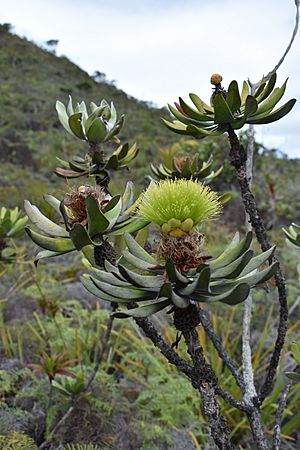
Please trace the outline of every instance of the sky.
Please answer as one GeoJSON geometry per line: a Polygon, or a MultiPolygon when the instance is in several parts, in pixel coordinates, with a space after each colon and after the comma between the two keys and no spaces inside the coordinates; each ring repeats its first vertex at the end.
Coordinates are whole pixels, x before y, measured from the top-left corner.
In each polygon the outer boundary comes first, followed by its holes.
{"type": "MultiPolygon", "coordinates": [[[[191,91],[208,101],[211,94],[210,75],[215,72],[222,73],[225,88],[233,78],[241,85],[244,78],[256,82],[273,68],[282,55],[290,39],[295,21],[296,8],[293,0],[251,0],[247,2],[239,0],[78,0],[11,0],[1,4],[0,21],[11,23],[14,27],[14,32],[43,46],[50,39],[58,39],[57,55],[64,55],[91,74],[97,70],[106,74],[108,80],[116,80],[117,87],[134,97],[162,106],[172,103],[181,95],[186,100],[191,91]]],[[[268,147],[277,148],[293,157],[300,157],[300,104],[299,100],[290,114],[276,123],[256,127],[256,138],[268,147]]],[[[300,98],[300,33],[278,72],[279,85],[289,76],[285,99],[300,98]]],[[[97,100],[101,101],[101,91],[97,100]]]]}

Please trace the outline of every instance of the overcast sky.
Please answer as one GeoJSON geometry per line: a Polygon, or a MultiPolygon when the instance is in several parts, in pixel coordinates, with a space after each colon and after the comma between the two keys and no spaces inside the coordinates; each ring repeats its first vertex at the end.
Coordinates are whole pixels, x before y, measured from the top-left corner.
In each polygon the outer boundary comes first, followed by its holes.
{"type": "MultiPolygon", "coordinates": [[[[0,21],[12,23],[16,33],[41,44],[50,39],[59,39],[57,54],[66,56],[91,74],[96,70],[106,73],[108,79],[116,81],[119,88],[139,99],[154,102],[159,107],[171,103],[180,96],[187,98],[190,91],[207,100],[211,96],[210,75],[214,72],[222,73],[225,88],[233,78],[240,82],[249,77],[253,81],[257,81],[275,65],[289,43],[295,20],[295,9],[294,0],[208,0],[51,0],[10,0],[1,2],[0,21]]],[[[292,157],[300,157],[300,104],[298,101],[291,113],[279,122],[270,125],[256,126],[257,137],[267,146],[281,149],[292,157]]],[[[285,98],[300,97],[300,46],[300,36],[296,37],[293,47],[278,73],[280,83],[290,76],[285,98]]]]}

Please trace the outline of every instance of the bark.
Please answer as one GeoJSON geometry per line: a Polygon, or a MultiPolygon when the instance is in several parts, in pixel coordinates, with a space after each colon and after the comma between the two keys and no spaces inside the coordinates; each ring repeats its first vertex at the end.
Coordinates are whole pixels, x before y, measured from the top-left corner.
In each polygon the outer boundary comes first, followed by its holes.
{"type": "Polygon", "coordinates": [[[191,382],[194,388],[199,391],[202,402],[203,413],[210,425],[212,438],[219,449],[226,450],[230,450],[235,448],[230,439],[230,430],[228,427],[225,417],[221,414],[216,395],[216,387],[219,385],[217,379],[210,365],[207,363],[203,354],[203,350],[200,344],[196,328],[191,330],[183,332],[183,333],[189,353],[193,362],[193,371],[191,375],[191,382]]]}
{"type": "MultiPolygon", "coordinates": [[[[235,169],[245,209],[249,216],[253,228],[263,251],[268,250],[271,246],[262,220],[257,208],[256,201],[251,191],[247,177],[246,166],[246,153],[242,145],[240,145],[238,138],[233,129],[229,128],[228,133],[230,145],[230,152],[231,162],[235,169]]],[[[287,328],[288,311],[285,281],[278,259],[274,256],[268,262],[278,262],[278,268],[275,276],[275,280],[278,293],[278,298],[280,305],[279,322],[277,332],[277,336],[274,349],[271,358],[265,380],[259,395],[260,402],[262,402],[271,391],[273,386],[273,382],[277,369],[282,348],[284,344],[287,328]]]]}

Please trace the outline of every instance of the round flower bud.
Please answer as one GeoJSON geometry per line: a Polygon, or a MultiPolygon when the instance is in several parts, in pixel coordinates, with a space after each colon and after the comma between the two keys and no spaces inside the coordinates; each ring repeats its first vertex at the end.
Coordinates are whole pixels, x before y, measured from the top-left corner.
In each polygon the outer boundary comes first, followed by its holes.
{"type": "Polygon", "coordinates": [[[211,84],[216,86],[220,84],[222,80],[223,79],[221,75],[217,73],[214,73],[211,77],[210,81],[211,83],[211,84]]]}
{"type": "Polygon", "coordinates": [[[171,229],[171,227],[167,224],[169,223],[164,223],[161,227],[161,231],[166,234],[168,234],[171,229]]]}
{"type": "Polygon", "coordinates": [[[168,221],[168,226],[169,224],[170,228],[176,228],[180,227],[181,223],[181,221],[177,219],[173,218],[168,221]]]}
{"type": "Polygon", "coordinates": [[[180,227],[183,231],[188,232],[190,232],[192,229],[194,225],[193,219],[189,218],[187,219],[183,222],[182,223],[180,227]]]}

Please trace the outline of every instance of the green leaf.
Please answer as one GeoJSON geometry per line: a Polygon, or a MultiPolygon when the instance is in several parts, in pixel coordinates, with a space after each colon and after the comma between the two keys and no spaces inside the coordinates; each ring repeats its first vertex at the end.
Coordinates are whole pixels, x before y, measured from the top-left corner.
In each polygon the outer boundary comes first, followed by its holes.
{"type": "Polygon", "coordinates": [[[191,107],[180,97],[179,99],[180,105],[183,111],[189,116],[197,121],[201,121],[205,122],[208,121],[212,121],[212,117],[205,113],[205,112],[202,114],[197,110],[191,107]]]}
{"type": "Polygon", "coordinates": [[[172,131],[178,134],[185,135],[187,135],[187,130],[186,132],[187,126],[178,121],[170,122],[166,120],[163,118],[161,118],[166,127],[172,131]]]}
{"type": "Polygon", "coordinates": [[[95,143],[99,143],[103,142],[106,135],[107,129],[106,131],[106,126],[101,119],[102,118],[96,118],[92,123],[89,128],[87,132],[87,137],[88,141],[95,143]]]}
{"type": "Polygon", "coordinates": [[[24,205],[25,210],[28,216],[35,226],[43,231],[47,234],[51,236],[58,237],[58,236],[63,237],[69,237],[69,233],[64,229],[60,226],[55,223],[42,214],[38,208],[30,203],[29,201],[25,200],[24,205]]]}
{"type": "Polygon", "coordinates": [[[82,112],[74,114],[73,115],[69,117],[69,125],[74,135],[80,139],[84,140],[85,138],[82,128],[81,120],[82,116],[82,112]]]}
{"type": "Polygon", "coordinates": [[[75,248],[79,251],[84,247],[88,245],[92,244],[92,242],[84,226],[79,223],[75,223],[69,233],[72,240],[75,246],[75,248]]]}
{"type": "Polygon", "coordinates": [[[93,238],[98,235],[103,233],[109,226],[109,221],[100,209],[97,200],[91,196],[87,196],[86,201],[85,200],[88,219],[88,229],[89,235],[93,238]]]}
{"type": "Polygon", "coordinates": [[[214,113],[215,111],[214,122],[217,124],[229,124],[233,122],[234,118],[228,104],[227,103],[222,94],[217,94],[214,98],[213,102],[214,106],[214,113]]]}
{"type": "Polygon", "coordinates": [[[210,268],[214,270],[225,266],[231,263],[244,253],[250,247],[252,240],[252,233],[250,230],[246,235],[240,242],[239,237],[239,233],[236,233],[234,237],[230,243],[223,252],[216,258],[210,261],[209,264],[210,268]]]}
{"type": "Polygon", "coordinates": [[[270,95],[274,88],[276,83],[277,76],[276,72],[272,74],[268,82],[268,83],[262,93],[258,94],[258,96],[256,92],[255,96],[257,99],[258,103],[260,103],[264,100],[270,95]]]}
{"type": "Polygon", "coordinates": [[[242,272],[245,267],[249,262],[253,256],[253,251],[251,250],[247,250],[246,252],[229,264],[225,266],[215,270],[212,273],[212,279],[221,278],[235,278],[242,272]]]}
{"type": "Polygon", "coordinates": [[[34,243],[43,248],[52,252],[65,253],[75,250],[74,243],[70,240],[72,239],[55,238],[42,235],[34,231],[27,227],[25,229],[27,233],[34,243]]]}
{"type": "Polygon", "coordinates": [[[135,256],[127,250],[124,250],[123,252],[123,256],[127,262],[136,268],[140,270],[148,270],[151,265],[150,263],[143,260],[135,256]]]}
{"type": "Polygon", "coordinates": [[[170,301],[176,306],[183,309],[189,306],[190,303],[189,300],[182,297],[178,295],[173,291],[172,286],[170,282],[167,282],[162,285],[158,295],[158,298],[162,298],[166,297],[170,301]]]}
{"type": "Polygon", "coordinates": [[[204,302],[204,303],[219,302],[225,303],[231,305],[235,305],[245,301],[249,294],[250,288],[248,284],[243,283],[224,293],[219,295],[213,296],[206,296],[200,295],[196,297],[193,294],[191,297],[192,299],[201,303],[204,302]]]}
{"type": "Polygon", "coordinates": [[[259,118],[255,118],[255,115],[254,117],[247,120],[247,123],[252,124],[267,124],[279,120],[290,112],[296,102],[296,99],[291,99],[285,104],[273,112],[269,114],[265,117],[259,118]]]}
{"type": "Polygon", "coordinates": [[[233,80],[230,84],[228,88],[228,91],[226,97],[226,101],[229,107],[229,108],[233,114],[237,112],[240,109],[241,105],[241,100],[239,92],[238,85],[237,81],[233,80]]]}
{"type": "Polygon", "coordinates": [[[211,129],[207,129],[201,128],[197,126],[193,125],[188,125],[187,128],[187,134],[189,134],[198,139],[204,138],[207,136],[218,136],[222,135],[225,131],[219,131],[217,126],[211,127],[211,129]]]}
{"type": "Polygon", "coordinates": [[[145,288],[156,291],[157,293],[157,289],[160,288],[163,283],[162,277],[158,276],[141,275],[134,272],[130,270],[119,264],[118,268],[121,274],[128,282],[134,286],[145,288]]]}
{"type": "Polygon", "coordinates": [[[245,80],[243,83],[243,85],[241,95],[241,104],[244,105],[248,96],[250,92],[249,85],[245,80]]]}
{"type": "Polygon", "coordinates": [[[56,109],[58,116],[59,119],[64,128],[71,134],[74,135],[71,129],[70,128],[68,120],[69,119],[68,114],[67,114],[65,105],[62,102],[58,101],[56,103],[56,109]]]}
{"type": "Polygon", "coordinates": [[[138,318],[142,318],[147,317],[158,312],[159,311],[170,305],[170,301],[168,300],[162,300],[147,305],[141,306],[137,308],[130,309],[127,311],[119,311],[112,313],[113,317],[120,318],[127,318],[131,317],[138,318]]]}
{"type": "Polygon", "coordinates": [[[135,256],[143,260],[153,266],[157,265],[157,261],[145,250],[141,247],[129,233],[125,233],[124,235],[126,244],[130,252],[135,256]]]}
{"type": "Polygon", "coordinates": [[[213,114],[214,111],[212,107],[205,103],[198,95],[191,93],[190,92],[189,96],[192,101],[200,113],[206,114],[206,112],[213,114]]]}
{"type": "Polygon", "coordinates": [[[256,114],[262,114],[262,113],[274,108],[275,106],[280,100],[284,94],[286,89],[286,85],[288,80],[287,78],[283,85],[279,88],[275,88],[271,95],[270,95],[260,104],[256,114]]]}

